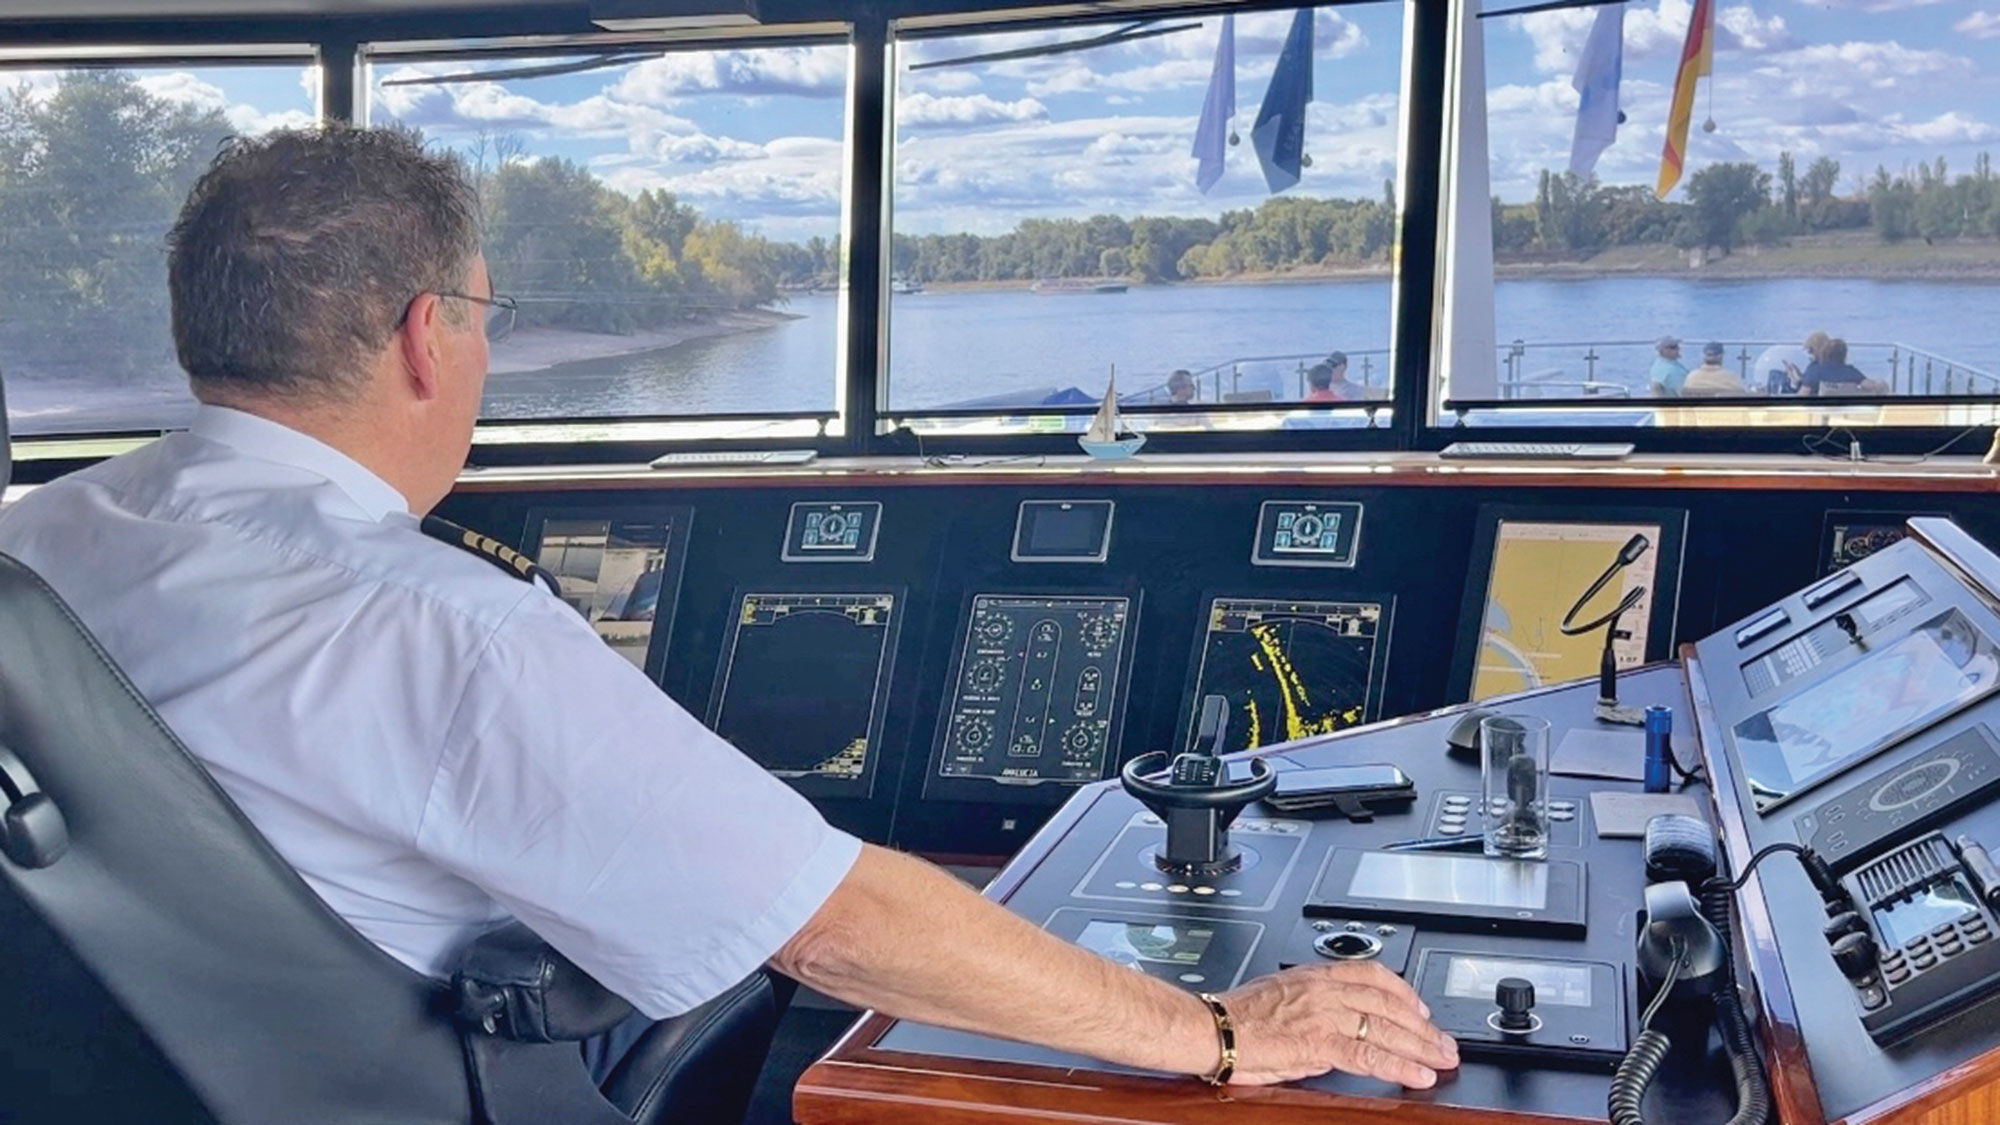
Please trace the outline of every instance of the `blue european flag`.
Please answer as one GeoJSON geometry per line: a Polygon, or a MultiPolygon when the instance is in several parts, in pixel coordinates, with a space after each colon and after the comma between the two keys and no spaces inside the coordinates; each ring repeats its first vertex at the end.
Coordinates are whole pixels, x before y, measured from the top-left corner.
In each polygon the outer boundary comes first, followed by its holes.
{"type": "Polygon", "coordinates": [[[1276,193],[1296,184],[1301,177],[1304,142],[1306,106],[1312,99],[1312,44],[1314,12],[1309,9],[1297,11],[1278,60],[1252,132],[1252,141],[1271,192],[1276,193]]]}

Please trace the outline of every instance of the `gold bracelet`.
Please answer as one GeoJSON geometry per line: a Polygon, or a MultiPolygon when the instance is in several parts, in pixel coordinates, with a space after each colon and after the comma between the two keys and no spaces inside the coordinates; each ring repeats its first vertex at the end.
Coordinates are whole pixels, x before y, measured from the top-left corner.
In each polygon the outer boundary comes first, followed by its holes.
{"type": "Polygon", "coordinates": [[[1227,1084],[1232,1076],[1237,1062],[1237,1052],[1235,1032],[1230,1016],[1222,1002],[1213,994],[1203,993],[1198,996],[1207,1006],[1216,1026],[1221,1054],[1219,1066],[1213,1074],[1202,1078],[1208,1085],[1220,1087],[1227,1084]]]}

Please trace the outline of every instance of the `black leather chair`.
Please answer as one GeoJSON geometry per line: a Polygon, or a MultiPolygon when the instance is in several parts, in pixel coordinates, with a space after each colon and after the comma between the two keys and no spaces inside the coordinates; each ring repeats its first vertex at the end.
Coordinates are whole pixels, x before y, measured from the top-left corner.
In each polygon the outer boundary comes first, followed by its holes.
{"type": "MultiPolygon", "coordinates": [[[[432,981],[388,957],[325,906],[273,850],[167,728],[56,594],[34,572],[0,554],[0,899],[0,1123],[111,1121],[256,1123],[519,1123],[728,1122],[741,1118],[792,984],[762,972],[697,1011],[653,1025],[598,1090],[575,1042],[630,1015],[630,1009],[517,924],[479,939],[465,953],[453,982],[432,981]]],[[[8,480],[4,399],[0,399],[0,490],[8,480]]]]}

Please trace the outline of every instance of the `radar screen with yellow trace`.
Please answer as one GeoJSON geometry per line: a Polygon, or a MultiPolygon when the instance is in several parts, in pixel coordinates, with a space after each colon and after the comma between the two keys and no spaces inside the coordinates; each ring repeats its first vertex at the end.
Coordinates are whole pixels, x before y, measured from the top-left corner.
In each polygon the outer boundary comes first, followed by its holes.
{"type": "MultiPolygon", "coordinates": [[[[1184,715],[1192,716],[1204,696],[1221,695],[1229,701],[1229,720],[1220,751],[1235,752],[1337,731],[1372,720],[1379,706],[1392,602],[1216,597],[1210,603],[1204,632],[1199,641],[1192,689],[1184,715]]],[[[1183,722],[1183,746],[1192,745],[1194,725],[1191,718],[1183,722]]]]}

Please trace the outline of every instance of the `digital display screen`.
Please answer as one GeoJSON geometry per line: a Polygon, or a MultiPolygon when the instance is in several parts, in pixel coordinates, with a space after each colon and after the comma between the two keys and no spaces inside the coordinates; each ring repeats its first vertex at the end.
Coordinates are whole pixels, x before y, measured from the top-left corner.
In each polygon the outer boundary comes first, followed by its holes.
{"type": "Polygon", "coordinates": [[[542,524],[536,562],[555,576],[564,601],[578,610],[612,649],[643,670],[656,616],[661,611],[661,599],[674,596],[667,580],[672,524],[662,521],[644,522],[607,520],[547,519],[542,524]]]}
{"type": "Polygon", "coordinates": [[[1448,961],[1444,991],[1448,997],[1493,1003],[1497,985],[1503,978],[1514,977],[1528,980],[1534,985],[1536,1006],[1592,1007],[1591,973],[1588,964],[1504,959],[1454,954],[1448,961]]]}
{"type": "Polygon", "coordinates": [[[958,679],[946,701],[937,774],[943,778],[977,778],[1013,784],[1094,782],[1103,778],[1121,725],[1130,634],[1134,620],[1131,599],[1116,596],[979,594],[974,596],[958,659],[958,679]]]}
{"type": "Polygon", "coordinates": [[[1016,561],[1100,561],[1106,557],[1113,506],[1111,501],[1025,501],[1020,507],[1013,555],[1016,561]]]}
{"type": "Polygon", "coordinates": [[[1834,674],[1737,723],[1733,729],[1740,754],[1763,767],[1752,769],[1760,808],[1766,808],[1815,781],[1832,774],[1992,690],[2000,673],[2000,651],[1956,608],[1884,646],[1862,656],[1834,674]]]}
{"type": "Polygon", "coordinates": [[[1907,901],[1898,901],[1892,907],[1873,911],[1875,922],[1887,944],[1899,947],[1937,927],[1973,916],[1979,913],[1974,893],[1961,876],[1954,874],[1948,878],[1931,884],[1907,901]]]}
{"type": "Polygon", "coordinates": [[[709,726],[775,776],[816,782],[799,788],[827,795],[866,796],[871,775],[872,749],[879,739],[899,617],[898,597],[891,592],[830,594],[743,593],[721,660],[709,726]]]}
{"type": "Polygon", "coordinates": [[[1207,926],[1144,922],[1126,922],[1098,919],[1088,923],[1076,940],[1079,945],[1117,963],[1129,965],[1148,963],[1187,967],[1191,968],[1199,964],[1214,938],[1215,931],[1207,926]]]}
{"type": "Polygon", "coordinates": [[[1612,644],[1617,669],[1637,668],[1645,660],[1663,538],[1659,524],[1540,522],[1507,519],[1499,521],[1489,568],[1470,700],[1478,700],[1597,675],[1604,638],[1601,630],[1578,636],[1563,636],[1559,625],[1577,597],[1616,560],[1621,549],[1634,535],[1644,535],[1651,546],[1582,608],[1575,619],[1586,623],[1613,609],[1630,590],[1644,590],[1644,596],[1618,620],[1621,637],[1612,644]]]}
{"type": "Polygon", "coordinates": [[[1189,701],[1190,718],[1183,746],[1193,746],[1200,703],[1208,695],[1223,695],[1229,702],[1229,718],[1220,752],[1234,752],[1346,729],[1369,720],[1378,697],[1380,662],[1386,650],[1389,614],[1380,603],[1238,598],[1212,599],[1189,701]]]}
{"type": "Polygon", "coordinates": [[[1547,864],[1466,856],[1407,853],[1368,852],[1361,855],[1347,892],[1347,897],[1391,901],[1452,904],[1506,909],[1539,910],[1547,908],[1549,876],[1547,864]]]}

